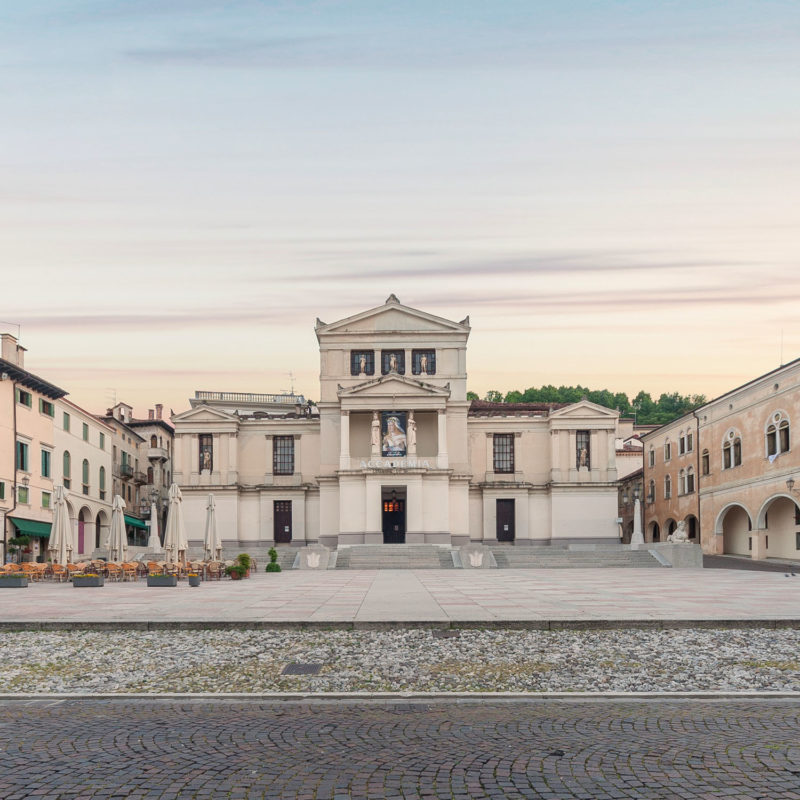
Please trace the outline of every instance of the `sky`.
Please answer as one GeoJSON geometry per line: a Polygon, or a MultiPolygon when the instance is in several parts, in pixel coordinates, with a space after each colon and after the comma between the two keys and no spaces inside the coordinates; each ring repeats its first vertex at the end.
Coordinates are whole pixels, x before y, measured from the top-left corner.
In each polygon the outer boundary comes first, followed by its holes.
{"type": "Polygon", "coordinates": [[[800,355],[800,6],[795,0],[632,2],[573,0],[307,0],[28,0],[0,6],[0,330],[20,331],[28,368],[70,392],[72,401],[97,412],[122,399],[142,415],[157,402],[181,412],[196,389],[265,392],[290,390],[318,399],[319,360],[314,327],[381,304],[394,292],[403,303],[451,319],[471,318],[467,386],[480,394],[554,383],[629,392],[721,393],[800,355]]]}

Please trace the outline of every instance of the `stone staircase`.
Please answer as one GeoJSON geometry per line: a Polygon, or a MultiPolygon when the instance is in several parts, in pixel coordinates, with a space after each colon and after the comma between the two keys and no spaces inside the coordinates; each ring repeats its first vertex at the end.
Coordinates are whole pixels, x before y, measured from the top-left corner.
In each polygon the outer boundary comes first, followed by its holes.
{"type": "Polygon", "coordinates": [[[494,556],[499,569],[518,568],[654,568],[665,566],[646,550],[611,549],[607,548],[573,550],[551,547],[524,546],[520,547],[496,546],[490,548],[494,556]]]}
{"type": "Polygon", "coordinates": [[[380,570],[385,569],[453,569],[452,551],[448,548],[431,545],[356,545],[337,549],[336,569],[380,570]]]}

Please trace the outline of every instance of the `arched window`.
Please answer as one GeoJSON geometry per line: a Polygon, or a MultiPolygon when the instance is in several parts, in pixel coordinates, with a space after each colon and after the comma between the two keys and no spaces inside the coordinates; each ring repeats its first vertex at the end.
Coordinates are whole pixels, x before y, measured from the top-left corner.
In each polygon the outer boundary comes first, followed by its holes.
{"type": "Polygon", "coordinates": [[[772,460],[779,455],[790,450],[790,424],[787,415],[782,411],[777,411],[771,415],[766,430],[766,456],[772,460]]]}
{"type": "Polygon", "coordinates": [[[670,475],[666,475],[664,479],[664,495],[665,499],[671,499],[671,479],[670,475]]]}
{"type": "Polygon", "coordinates": [[[152,466],[149,466],[147,472],[147,483],[151,485],[154,483],[154,471],[152,466]]]}
{"type": "Polygon", "coordinates": [[[98,483],[99,489],[99,496],[101,500],[105,500],[105,486],[106,476],[105,469],[102,465],[99,469],[99,479],[98,483]]]}
{"type": "Polygon", "coordinates": [[[685,484],[685,470],[681,469],[679,473],[678,488],[678,494],[681,495],[686,493],[685,484]]]}
{"type": "Polygon", "coordinates": [[[71,457],[69,451],[64,451],[63,456],[63,486],[69,490],[71,482],[71,457]]]}
{"type": "Polygon", "coordinates": [[[670,460],[671,456],[671,444],[668,438],[664,444],[664,460],[666,461],[670,460]]]}
{"type": "Polygon", "coordinates": [[[652,467],[655,465],[655,451],[652,445],[651,444],[648,455],[649,462],[649,466],[652,467]]]}
{"type": "Polygon", "coordinates": [[[654,480],[650,480],[648,486],[648,492],[646,500],[649,503],[653,503],[655,500],[655,484],[654,480]]]}
{"type": "Polygon", "coordinates": [[[158,445],[158,440],[156,435],[151,435],[150,446],[155,449],[158,445]]]}
{"type": "Polygon", "coordinates": [[[694,483],[695,479],[694,472],[694,468],[690,466],[687,468],[685,482],[686,480],[685,489],[685,493],[688,494],[695,492],[695,487],[694,483]]]}
{"type": "Polygon", "coordinates": [[[701,456],[701,471],[702,475],[709,475],[710,471],[710,457],[708,449],[704,449],[701,456]]]}
{"type": "Polygon", "coordinates": [[[731,429],[726,434],[723,441],[723,469],[729,469],[741,465],[742,461],[742,449],[741,436],[735,430],[731,429]]]}
{"type": "Polygon", "coordinates": [[[741,438],[736,437],[733,442],[733,467],[741,465],[742,461],[742,455],[741,438]]]}
{"type": "Polygon", "coordinates": [[[679,433],[678,442],[678,449],[679,455],[683,455],[686,451],[686,443],[685,434],[682,429],[679,433]]]}
{"type": "Polygon", "coordinates": [[[89,495],[89,471],[90,469],[88,460],[84,459],[82,463],[82,490],[84,495],[89,495]]]}

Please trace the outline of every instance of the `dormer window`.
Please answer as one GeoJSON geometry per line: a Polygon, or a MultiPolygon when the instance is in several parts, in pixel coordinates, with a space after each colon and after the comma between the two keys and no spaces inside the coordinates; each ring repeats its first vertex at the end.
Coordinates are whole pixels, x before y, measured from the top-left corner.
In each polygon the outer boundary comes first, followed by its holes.
{"type": "Polygon", "coordinates": [[[351,351],[350,356],[351,359],[350,368],[352,376],[365,375],[374,375],[375,368],[374,359],[374,351],[368,350],[361,350],[357,351],[351,351]]]}
{"type": "Polygon", "coordinates": [[[414,375],[435,375],[436,371],[436,365],[435,350],[412,350],[412,371],[414,375]]]}
{"type": "Polygon", "coordinates": [[[400,374],[405,374],[405,351],[401,349],[395,350],[381,350],[382,370],[382,374],[386,375],[392,372],[400,374]]]}

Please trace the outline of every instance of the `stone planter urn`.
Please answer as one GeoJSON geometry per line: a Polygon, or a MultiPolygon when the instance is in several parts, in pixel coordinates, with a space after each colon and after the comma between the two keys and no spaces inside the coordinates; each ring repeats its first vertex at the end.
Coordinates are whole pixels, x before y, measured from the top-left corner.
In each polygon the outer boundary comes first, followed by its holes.
{"type": "Polygon", "coordinates": [[[195,575],[193,576],[189,576],[188,581],[190,587],[199,587],[201,579],[199,575],[195,575]]]}
{"type": "Polygon", "coordinates": [[[104,586],[104,576],[100,575],[89,575],[79,576],[75,575],[72,579],[73,586],[80,588],[83,587],[100,587],[104,586]]]}
{"type": "Polygon", "coordinates": [[[147,587],[172,587],[177,586],[177,575],[147,575],[147,587]]]}
{"type": "Polygon", "coordinates": [[[28,577],[21,575],[15,575],[9,576],[0,577],[0,588],[26,588],[28,585],[28,577]]]}

